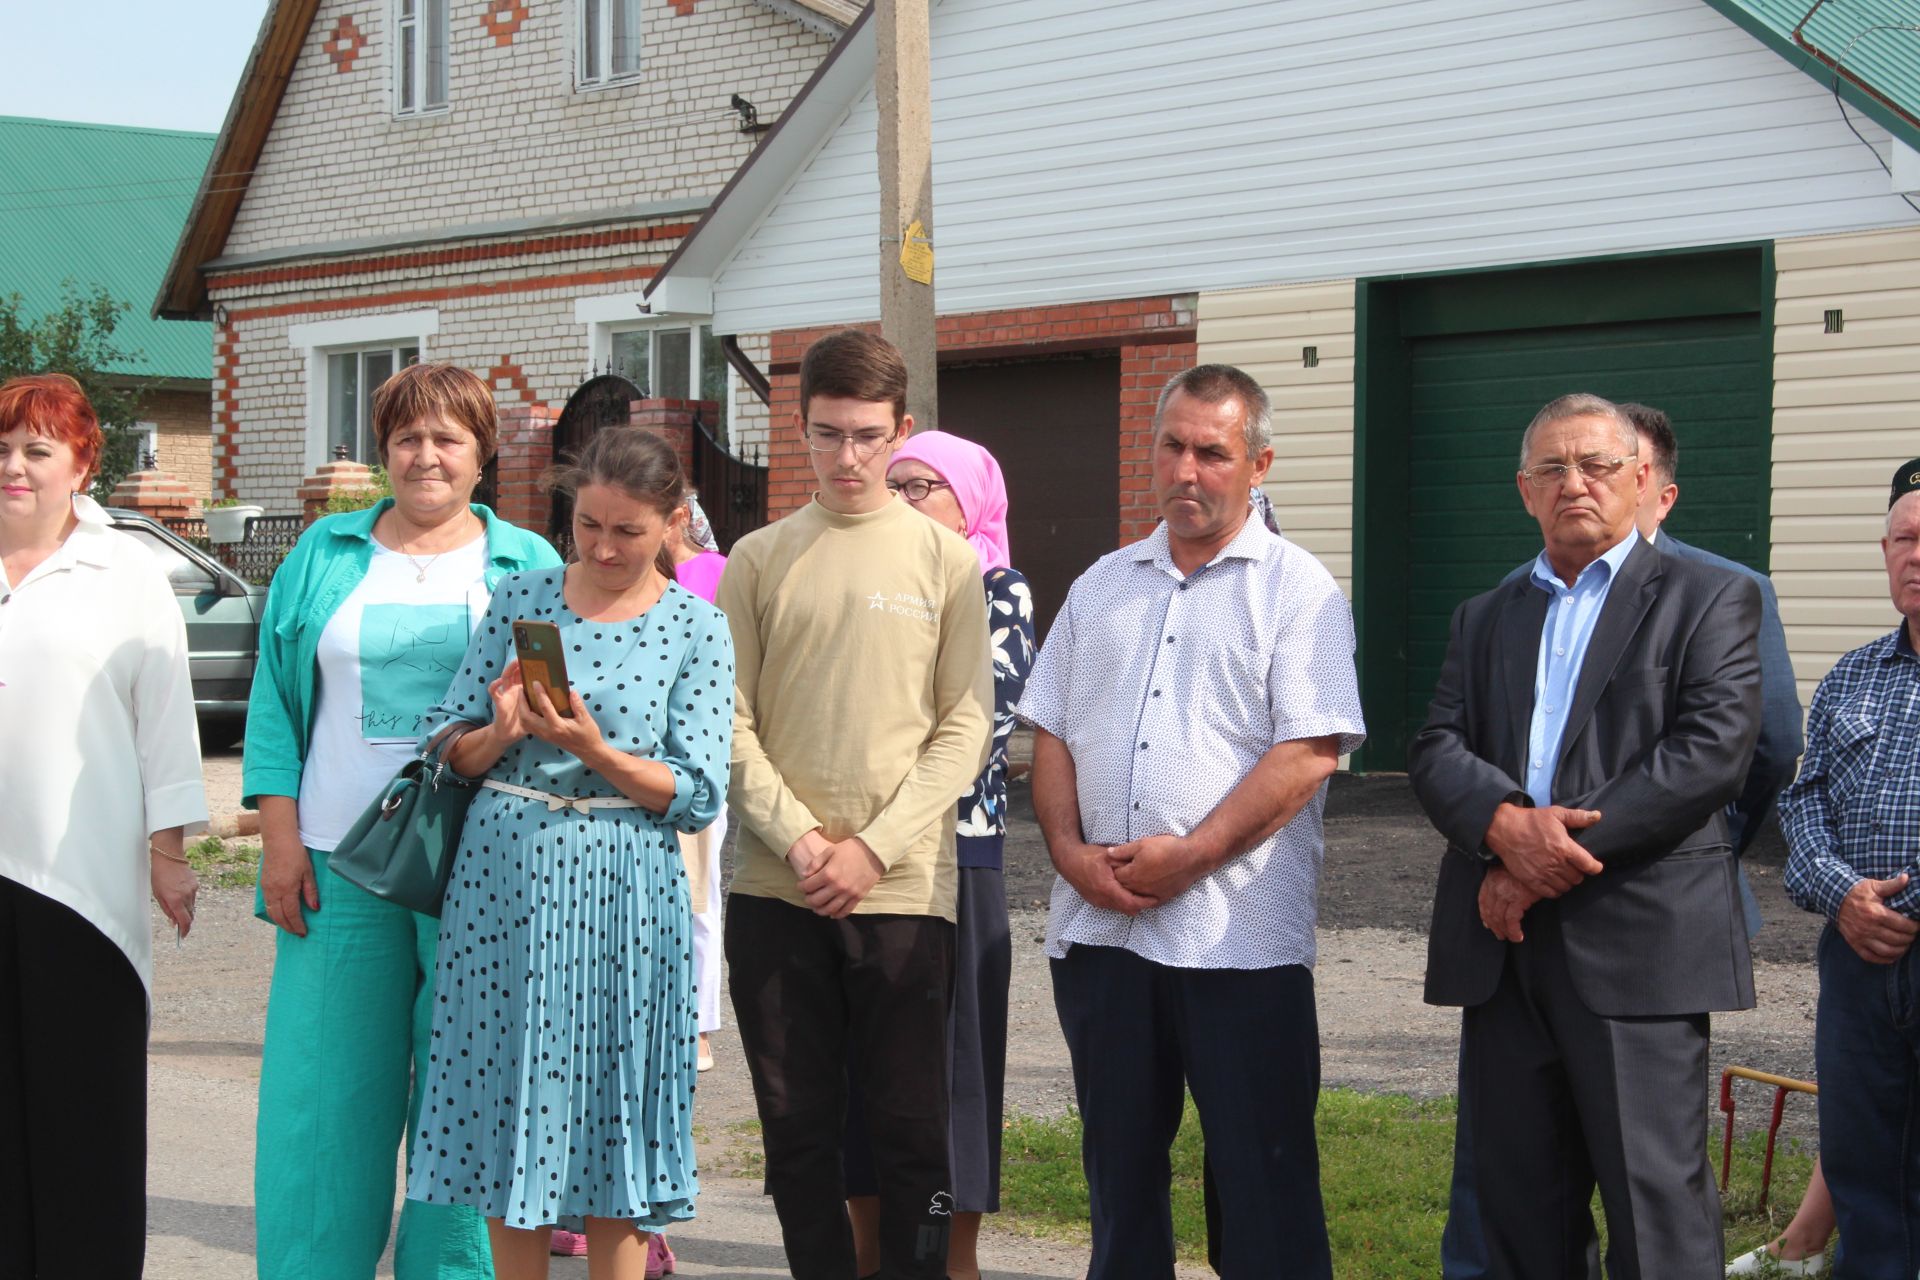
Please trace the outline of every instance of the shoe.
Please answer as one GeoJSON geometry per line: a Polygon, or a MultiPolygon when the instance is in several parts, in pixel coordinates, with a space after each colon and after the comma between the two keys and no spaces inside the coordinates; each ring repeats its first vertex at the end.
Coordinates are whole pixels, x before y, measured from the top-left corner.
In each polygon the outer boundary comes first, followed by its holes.
{"type": "Polygon", "coordinates": [[[655,1233],[649,1236],[645,1272],[646,1280],[660,1280],[661,1277],[674,1274],[676,1259],[663,1233],[655,1233]]]}
{"type": "Polygon", "coordinates": [[[1770,1253],[1768,1245],[1763,1245],[1733,1260],[1725,1272],[1727,1277],[1766,1276],[1793,1277],[1817,1277],[1825,1274],[1827,1262],[1824,1252],[1799,1261],[1789,1260],[1770,1253]]]}
{"type": "Polygon", "coordinates": [[[587,1240],[584,1235],[556,1227],[551,1233],[550,1246],[550,1254],[563,1257],[582,1256],[587,1255],[587,1240]]]}
{"type": "Polygon", "coordinates": [[[696,1065],[698,1072],[705,1072],[713,1069],[715,1061],[710,1048],[710,1042],[707,1035],[702,1033],[699,1037],[696,1065]]]}

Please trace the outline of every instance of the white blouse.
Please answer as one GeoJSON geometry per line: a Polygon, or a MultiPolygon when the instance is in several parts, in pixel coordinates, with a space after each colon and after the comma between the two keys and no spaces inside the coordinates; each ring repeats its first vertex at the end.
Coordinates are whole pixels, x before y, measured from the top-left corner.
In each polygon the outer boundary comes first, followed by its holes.
{"type": "Polygon", "coordinates": [[[154,556],[130,537],[113,530],[99,505],[82,495],[73,502],[78,526],[59,549],[14,587],[0,566],[0,874],[79,913],[125,953],[151,996],[150,867],[147,846],[150,833],[180,825],[197,834],[207,817],[183,617],[166,576],[154,556]]]}

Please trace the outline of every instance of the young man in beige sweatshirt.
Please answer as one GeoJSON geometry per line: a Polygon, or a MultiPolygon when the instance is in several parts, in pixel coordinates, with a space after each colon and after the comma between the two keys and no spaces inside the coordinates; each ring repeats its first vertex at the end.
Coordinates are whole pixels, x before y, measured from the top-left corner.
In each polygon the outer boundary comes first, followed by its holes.
{"type": "Polygon", "coordinates": [[[738,541],[716,596],[730,623],[737,659],[731,803],[741,822],[725,937],[734,1007],[762,1121],[767,1176],[795,1280],[847,1280],[857,1269],[842,1176],[843,1125],[849,1077],[863,1093],[880,1186],[881,1275],[889,1280],[944,1276],[948,1219],[946,1040],[956,900],[955,806],[988,758],[993,704],[989,640],[977,558],[964,539],[895,500],[884,483],[891,454],[911,430],[904,359],[883,339],[850,329],[819,340],[803,357],[797,422],[820,487],[807,507],[738,541]]]}

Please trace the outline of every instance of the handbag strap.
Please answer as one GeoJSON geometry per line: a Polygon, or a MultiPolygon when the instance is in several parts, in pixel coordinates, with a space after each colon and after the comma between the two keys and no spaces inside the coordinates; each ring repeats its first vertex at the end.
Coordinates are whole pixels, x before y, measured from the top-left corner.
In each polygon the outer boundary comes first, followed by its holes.
{"type": "Polygon", "coordinates": [[[436,788],[443,780],[465,787],[475,787],[479,780],[467,777],[452,767],[448,758],[456,745],[466,734],[479,726],[461,719],[454,719],[434,735],[421,749],[419,758],[428,766],[428,771],[436,788]]]}

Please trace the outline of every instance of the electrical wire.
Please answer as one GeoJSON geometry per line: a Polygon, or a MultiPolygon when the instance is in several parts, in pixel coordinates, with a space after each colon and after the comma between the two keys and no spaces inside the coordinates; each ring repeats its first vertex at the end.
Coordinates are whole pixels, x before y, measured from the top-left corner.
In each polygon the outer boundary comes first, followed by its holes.
{"type": "MultiPolygon", "coordinates": [[[[1836,107],[1842,120],[1860,143],[1864,146],[1891,178],[1892,172],[1891,164],[1858,128],[1848,110],[1841,94],[1842,72],[1856,45],[1867,36],[1886,31],[1904,31],[1920,34],[1920,23],[1883,23],[1869,26],[1854,34],[1834,62],[1831,89],[1836,107]]],[[[1825,4],[1827,0],[1817,0],[1802,16],[1794,30],[1801,30],[1816,11],[1825,4]]],[[[1895,192],[1915,213],[1920,213],[1920,204],[1907,192],[1895,192]]]]}

